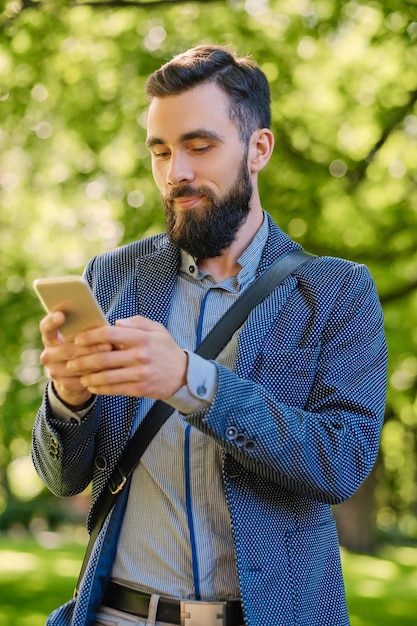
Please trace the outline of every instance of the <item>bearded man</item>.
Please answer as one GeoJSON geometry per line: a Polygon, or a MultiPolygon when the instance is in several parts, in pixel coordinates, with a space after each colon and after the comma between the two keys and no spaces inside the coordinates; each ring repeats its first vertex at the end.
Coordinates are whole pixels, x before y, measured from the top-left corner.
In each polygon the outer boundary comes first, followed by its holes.
{"type": "Polygon", "coordinates": [[[373,280],[365,266],[340,259],[319,256],[292,273],[254,310],[215,360],[204,359],[194,352],[205,336],[248,286],[276,260],[299,248],[263,210],[258,189],[258,175],[269,161],[275,143],[270,127],[270,95],[267,79],[256,63],[219,46],[202,45],[176,56],[149,77],[145,88],[148,96],[147,137],[153,175],[166,211],[167,232],[104,253],[90,261],[84,274],[111,324],[79,334],[73,343],[64,343],[59,330],[66,316],[60,312],[45,316],[40,325],[44,349],[41,358],[51,377],[34,427],[33,458],[37,471],[52,492],[60,496],[73,496],[93,484],[90,530],[97,514],[96,504],[126,444],[155,401],[161,399],[175,409],[149,445],[106,520],[97,539],[76,598],[52,612],[48,626],[167,626],[347,626],[348,620],[336,528],[330,507],[352,495],[369,473],[376,458],[384,412],[387,358],[381,309],[373,280]]]}

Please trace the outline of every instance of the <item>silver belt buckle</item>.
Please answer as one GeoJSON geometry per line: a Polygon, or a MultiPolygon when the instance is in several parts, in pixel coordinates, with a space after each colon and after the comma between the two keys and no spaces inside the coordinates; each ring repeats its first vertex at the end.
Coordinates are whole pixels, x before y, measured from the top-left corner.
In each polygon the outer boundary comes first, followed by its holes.
{"type": "Polygon", "coordinates": [[[226,602],[212,602],[190,601],[180,601],[180,612],[181,626],[226,626],[226,602]]]}

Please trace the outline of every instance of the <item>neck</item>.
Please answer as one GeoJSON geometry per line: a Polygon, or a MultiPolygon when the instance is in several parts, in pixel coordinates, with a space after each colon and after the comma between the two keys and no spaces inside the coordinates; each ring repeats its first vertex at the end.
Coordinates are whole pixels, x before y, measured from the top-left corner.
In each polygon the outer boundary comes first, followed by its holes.
{"type": "Polygon", "coordinates": [[[236,238],[232,245],[224,251],[220,256],[207,259],[200,259],[198,262],[198,267],[208,273],[218,282],[230,277],[238,274],[242,267],[237,260],[249,245],[258,231],[262,224],[263,218],[263,213],[260,204],[256,209],[252,208],[246,220],[239,230],[236,238]]]}

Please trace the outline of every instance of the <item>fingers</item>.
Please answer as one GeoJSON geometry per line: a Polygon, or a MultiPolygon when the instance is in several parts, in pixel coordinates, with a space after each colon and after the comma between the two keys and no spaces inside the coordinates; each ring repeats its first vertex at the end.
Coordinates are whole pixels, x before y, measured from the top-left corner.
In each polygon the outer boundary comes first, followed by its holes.
{"type": "Polygon", "coordinates": [[[89,346],[90,342],[110,342],[119,348],[110,352],[102,352],[74,358],[68,364],[69,371],[80,376],[81,383],[93,394],[144,396],[156,399],[169,397],[179,389],[184,383],[187,360],[187,356],[161,324],[139,316],[117,321],[116,326],[97,329],[84,333],[76,339],[76,343],[84,347],[89,346]]]}
{"type": "MultiPolygon", "coordinates": [[[[74,339],[76,345],[85,346],[96,344],[111,343],[115,348],[126,347],[124,342],[129,335],[125,332],[128,330],[143,331],[142,339],[146,342],[146,333],[153,332],[166,332],[165,328],[159,323],[138,315],[133,317],[121,319],[117,320],[114,326],[105,326],[87,331],[83,332],[74,339]]],[[[130,337],[134,337],[134,343],[137,343],[137,337],[133,333],[130,337]]]]}
{"type": "Polygon", "coordinates": [[[100,344],[91,344],[87,346],[81,346],[71,342],[65,342],[58,330],[65,320],[64,314],[58,311],[45,316],[39,324],[44,349],[40,356],[40,362],[44,365],[58,395],[66,403],[76,405],[90,397],[90,392],[80,383],[80,374],[68,368],[68,363],[75,359],[96,353],[112,351],[112,345],[108,343],[100,344]]]}
{"type": "MultiPolygon", "coordinates": [[[[165,399],[171,397],[185,382],[185,376],[187,364],[187,355],[177,345],[172,351],[164,351],[164,359],[150,357],[147,351],[141,352],[137,347],[105,354],[95,355],[91,357],[85,357],[89,362],[89,371],[80,376],[80,382],[90,393],[98,395],[124,395],[157,399],[165,399]],[[94,365],[92,365],[90,359],[94,359],[94,365]],[[92,369],[96,365],[97,371],[92,369]]],[[[68,364],[70,369],[80,365],[73,362],[68,364]]]]}
{"type": "Polygon", "coordinates": [[[54,312],[54,313],[46,315],[40,322],[39,326],[43,343],[45,347],[59,345],[63,343],[63,339],[59,332],[59,327],[64,323],[65,319],[65,315],[61,312],[54,312]]]}
{"type": "Polygon", "coordinates": [[[58,329],[63,320],[63,315],[55,315],[45,317],[41,324],[45,349],[41,357],[43,364],[47,367],[54,382],[59,381],[65,390],[77,388],[99,395],[118,395],[143,396],[158,399],[170,398],[184,383],[185,379],[187,357],[163,325],[143,317],[139,316],[118,320],[114,326],[106,326],[84,332],[77,336],[73,343],[61,343],[58,329]]]}

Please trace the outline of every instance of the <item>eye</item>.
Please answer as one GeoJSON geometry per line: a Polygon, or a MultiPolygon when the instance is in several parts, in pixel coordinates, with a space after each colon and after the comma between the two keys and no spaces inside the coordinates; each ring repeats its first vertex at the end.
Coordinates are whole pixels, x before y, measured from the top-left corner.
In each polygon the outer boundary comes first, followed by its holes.
{"type": "Polygon", "coordinates": [[[203,144],[205,145],[201,145],[190,148],[190,151],[193,153],[198,154],[202,154],[209,151],[212,147],[212,145],[210,144],[203,144]]]}
{"type": "Polygon", "coordinates": [[[152,152],[153,157],[157,159],[163,159],[168,157],[170,153],[169,152],[168,150],[160,148],[161,149],[154,149],[152,152]]]}

